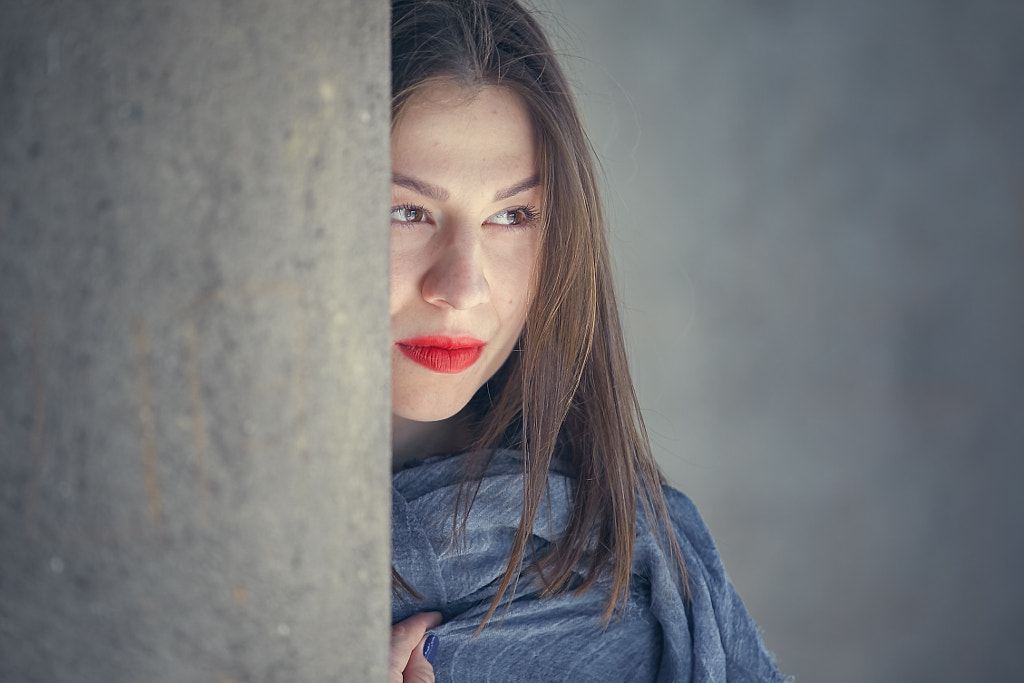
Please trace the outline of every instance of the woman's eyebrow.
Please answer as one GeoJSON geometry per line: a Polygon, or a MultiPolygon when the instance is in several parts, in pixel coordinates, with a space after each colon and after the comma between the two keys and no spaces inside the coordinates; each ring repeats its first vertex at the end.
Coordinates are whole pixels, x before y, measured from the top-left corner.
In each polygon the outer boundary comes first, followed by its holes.
{"type": "MultiPolygon", "coordinates": [[[[441,187],[424,182],[399,173],[392,173],[392,183],[411,190],[436,201],[446,201],[449,197],[448,191],[441,187]]],[[[517,183],[498,191],[495,195],[493,201],[498,202],[514,196],[520,193],[537,187],[540,183],[539,174],[535,174],[517,183]]]]}
{"type": "Polygon", "coordinates": [[[495,202],[504,200],[514,196],[520,193],[534,188],[541,184],[539,174],[535,174],[516,184],[497,192],[494,198],[495,202]]]}
{"type": "Polygon", "coordinates": [[[393,173],[392,178],[392,183],[399,186],[404,187],[436,201],[443,202],[449,198],[449,194],[447,190],[431,184],[419,181],[410,177],[397,173],[393,173]]]}

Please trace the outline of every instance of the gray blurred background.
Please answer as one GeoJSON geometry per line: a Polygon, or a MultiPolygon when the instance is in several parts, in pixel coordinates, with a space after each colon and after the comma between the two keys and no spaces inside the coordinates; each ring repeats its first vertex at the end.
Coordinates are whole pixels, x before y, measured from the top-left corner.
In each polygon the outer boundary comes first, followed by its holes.
{"type": "Polygon", "coordinates": [[[1024,2],[806,2],[795,0],[543,0],[580,90],[592,139],[604,163],[622,299],[638,388],[657,456],[673,481],[697,502],[718,542],[728,570],[784,670],[803,681],[1024,681],[1024,389],[1024,2]]]}

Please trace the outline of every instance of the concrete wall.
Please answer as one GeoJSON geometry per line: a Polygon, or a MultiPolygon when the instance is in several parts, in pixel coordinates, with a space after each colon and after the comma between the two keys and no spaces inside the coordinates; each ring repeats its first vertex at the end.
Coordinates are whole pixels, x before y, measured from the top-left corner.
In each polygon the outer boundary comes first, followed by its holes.
{"type": "Polygon", "coordinates": [[[807,682],[1017,680],[1024,665],[1024,494],[1024,86],[1024,4],[994,0],[954,3],[707,0],[548,0],[582,88],[593,139],[605,162],[626,315],[640,395],[658,456],[673,480],[695,499],[715,534],[731,574],[786,670],[807,682]]]}
{"type": "Polygon", "coordinates": [[[0,5],[0,681],[275,681],[384,680],[389,607],[388,486],[389,479],[387,269],[388,7],[382,0],[308,0],[232,2],[7,0],[0,5]]]}

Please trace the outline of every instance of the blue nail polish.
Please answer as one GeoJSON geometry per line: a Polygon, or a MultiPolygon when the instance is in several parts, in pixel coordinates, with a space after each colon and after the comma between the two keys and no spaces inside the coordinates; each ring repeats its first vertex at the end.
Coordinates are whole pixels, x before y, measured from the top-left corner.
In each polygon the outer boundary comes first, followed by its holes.
{"type": "Polygon", "coordinates": [[[432,633],[428,635],[423,648],[423,654],[427,661],[432,664],[436,655],[438,649],[439,639],[437,636],[432,633]]]}

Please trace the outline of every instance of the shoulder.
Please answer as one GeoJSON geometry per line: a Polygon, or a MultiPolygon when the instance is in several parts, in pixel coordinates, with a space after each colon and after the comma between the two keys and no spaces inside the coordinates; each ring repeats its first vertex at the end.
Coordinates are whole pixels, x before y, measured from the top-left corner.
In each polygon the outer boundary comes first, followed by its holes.
{"type": "Polygon", "coordinates": [[[638,508],[638,547],[641,551],[640,559],[643,563],[655,559],[667,565],[665,541],[671,536],[679,546],[692,584],[719,584],[728,582],[721,557],[710,532],[694,502],[686,495],[672,486],[662,485],[662,489],[667,515],[667,529],[660,524],[651,525],[648,512],[638,508]]]}
{"type": "Polygon", "coordinates": [[[657,612],[668,637],[682,620],[688,623],[688,633],[674,633],[678,637],[692,638],[694,660],[700,660],[700,666],[721,672],[731,681],[784,681],[775,664],[774,657],[765,646],[758,627],[744,605],[729,577],[711,534],[696,506],[690,498],[672,486],[662,486],[671,529],[665,530],[673,535],[681,550],[685,566],[687,585],[685,589],[679,585],[674,572],[668,577],[666,570],[672,565],[660,547],[653,554],[648,542],[647,558],[658,558],[647,570],[653,570],[652,583],[667,590],[670,581],[679,595],[678,600],[654,598],[652,605],[657,612]]]}
{"type": "Polygon", "coordinates": [[[704,593],[717,611],[727,613],[729,620],[734,612],[738,621],[750,619],[728,575],[722,558],[712,535],[696,505],[689,497],[677,489],[667,485],[662,487],[673,535],[678,543],[682,552],[688,577],[690,593],[704,593]]]}
{"type": "Polygon", "coordinates": [[[723,564],[711,534],[696,506],[689,497],[674,487],[663,484],[662,489],[670,521],[676,536],[681,541],[685,540],[705,563],[719,567],[723,564]]]}

